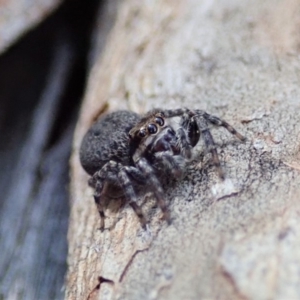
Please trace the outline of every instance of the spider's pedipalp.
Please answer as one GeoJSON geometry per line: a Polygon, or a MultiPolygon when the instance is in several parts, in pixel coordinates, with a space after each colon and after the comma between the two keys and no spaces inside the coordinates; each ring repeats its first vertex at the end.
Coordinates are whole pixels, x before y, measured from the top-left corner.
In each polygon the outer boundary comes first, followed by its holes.
{"type": "Polygon", "coordinates": [[[164,152],[159,152],[155,153],[155,159],[161,166],[172,174],[174,178],[181,178],[182,176],[183,171],[185,163],[185,158],[179,155],[175,156],[170,151],[166,151],[164,152]]]}
{"type": "Polygon", "coordinates": [[[183,128],[179,128],[177,131],[176,136],[177,134],[177,145],[180,150],[181,153],[185,158],[190,159],[192,155],[192,147],[190,142],[188,138],[188,134],[187,134],[185,129],[183,128]]]}
{"type": "Polygon", "coordinates": [[[146,185],[147,181],[147,179],[143,173],[138,168],[131,166],[124,166],[124,169],[129,176],[138,183],[142,185],[146,185]]]}

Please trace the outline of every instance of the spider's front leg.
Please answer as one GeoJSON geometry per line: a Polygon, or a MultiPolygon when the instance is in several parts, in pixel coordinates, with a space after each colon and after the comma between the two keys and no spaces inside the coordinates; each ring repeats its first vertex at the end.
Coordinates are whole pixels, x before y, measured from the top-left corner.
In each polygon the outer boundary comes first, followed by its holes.
{"type": "Polygon", "coordinates": [[[213,165],[215,166],[218,171],[220,178],[225,179],[225,175],[223,170],[222,170],[217,152],[216,147],[216,145],[212,136],[208,125],[208,122],[212,124],[217,126],[221,126],[228,130],[228,131],[242,141],[246,140],[247,139],[234,129],[231,125],[224,121],[201,110],[196,110],[195,112],[195,116],[193,117],[197,122],[198,127],[202,135],[203,135],[205,144],[210,154],[211,152],[213,165]]]}
{"type": "Polygon", "coordinates": [[[229,132],[233,135],[234,135],[243,142],[246,141],[246,137],[245,137],[236,130],[235,128],[225,121],[215,116],[209,114],[205,112],[200,110],[195,110],[196,116],[199,115],[203,116],[208,122],[216,126],[223,127],[229,132]]]}
{"type": "Polygon", "coordinates": [[[165,202],[163,195],[163,190],[161,185],[154,171],[148,162],[144,157],[137,162],[137,166],[140,170],[144,177],[148,179],[149,184],[156,198],[158,206],[159,206],[163,214],[163,219],[167,221],[169,223],[171,222],[170,217],[170,215],[165,202]]]}
{"type": "Polygon", "coordinates": [[[215,143],[208,126],[206,119],[204,117],[200,117],[198,118],[197,119],[197,123],[200,131],[204,139],[205,144],[207,149],[211,154],[212,158],[212,163],[213,165],[217,170],[220,178],[223,180],[225,179],[225,174],[221,166],[215,143]]]}
{"type": "Polygon", "coordinates": [[[102,194],[105,181],[112,182],[116,181],[114,177],[113,179],[113,174],[116,173],[117,163],[113,161],[110,161],[107,163],[98,171],[90,178],[88,182],[90,186],[94,188],[94,199],[100,218],[100,226],[99,230],[103,231],[105,226],[104,202],[103,204],[102,198],[102,194]]]}
{"type": "MultiPolygon", "coordinates": [[[[192,110],[185,108],[170,110],[166,110],[161,112],[166,118],[181,117],[181,128],[184,128],[187,133],[189,140],[191,146],[193,147],[197,144],[201,134],[203,135],[204,141],[207,148],[210,153],[211,152],[213,165],[217,168],[220,178],[224,179],[225,177],[224,173],[221,167],[214,140],[209,130],[208,123],[218,126],[224,127],[226,129],[232,134],[242,141],[246,141],[246,138],[238,132],[231,125],[219,118],[215,116],[209,114],[202,110],[192,110]]],[[[183,150],[186,146],[182,146],[183,150]]],[[[178,139],[180,142],[181,140],[179,137],[178,139]]]]}
{"type": "Polygon", "coordinates": [[[130,179],[127,174],[126,169],[123,165],[114,161],[109,161],[98,171],[94,174],[90,183],[95,189],[94,196],[95,201],[100,217],[100,230],[103,231],[104,229],[104,221],[105,217],[103,203],[102,204],[103,187],[105,182],[116,184],[118,184],[124,192],[125,197],[129,204],[133,209],[139,218],[144,227],[146,223],[146,220],[143,214],[141,209],[137,203],[137,198],[135,193],[130,179]]]}

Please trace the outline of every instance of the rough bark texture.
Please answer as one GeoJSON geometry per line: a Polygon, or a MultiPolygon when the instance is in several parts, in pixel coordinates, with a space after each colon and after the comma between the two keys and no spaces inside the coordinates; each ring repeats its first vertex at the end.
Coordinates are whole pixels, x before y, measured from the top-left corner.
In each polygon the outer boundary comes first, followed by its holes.
{"type": "Polygon", "coordinates": [[[97,35],[102,42],[89,82],[75,136],[72,162],[72,206],[69,233],[69,269],[66,299],[165,299],[300,299],[300,231],[297,225],[300,212],[299,196],[300,192],[300,131],[299,116],[300,96],[299,73],[299,37],[300,5],[297,0],[258,1],[235,0],[217,1],[200,0],[154,1],[123,0],[120,4],[111,0],[104,10],[97,35]],[[107,103],[109,111],[126,108],[142,113],[153,107],[174,108],[183,106],[203,109],[228,121],[249,139],[246,143],[240,143],[222,129],[214,130],[213,134],[219,145],[218,151],[226,176],[225,182],[220,182],[214,169],[209,166],[210,155],[203,151],[203,141],[198,145],[199,159],[191,164],[184,179],[175,186],[165,191],[173,221],[170,226],[160,220],[161,212],[157,209],[152,210],[153,200],[148,197],[143,209],[149,220],[149,231],[143,230],[131,208],[126,207],[120,212],[111,212],[106,220],[107,227],[120,217],[114,229],[98,232],[99,216],[93,201],[91,189],[87,187],[87,176],[79,165],[78,152],[82,136],[107,103]],[[109,32],[105,26],[107,20],[115,20],[109,32]]]}

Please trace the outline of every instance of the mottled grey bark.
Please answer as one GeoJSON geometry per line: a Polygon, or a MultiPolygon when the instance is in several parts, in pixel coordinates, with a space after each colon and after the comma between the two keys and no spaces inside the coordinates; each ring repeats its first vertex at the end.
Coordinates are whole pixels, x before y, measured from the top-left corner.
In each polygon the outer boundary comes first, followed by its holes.
{"type": "Polygon", "coordinates": [[[299,68],[299,2],[294,0],[262,1],[208,1],[203,0],[151,1],[123,0],[114,10],[116,20],[110,31],[100,28],[97,34],[102,38],[105,34],[105,46],[98,54],[89,82],[75,136],[72,163],[72,207],[69,231],[69,269],[66,299],[160,299],[300,299],[300,231],[298,225],[300,184],[299,111],[300,102],[299,68]],[[212,130],[227,179],[221,183],[214,169],[210,167],[210,155],[203,150],[203,142],[196,148],[200,155],[188,168],[184,179],[175,186],[165,191],[173,221],[169,226],[162,220],[159,209],[151,210],[155,200],[149,197],[142,209],[149,218],[149,231],[143,230],[131,208],[126,207],[120,212],[110,212],[106,220],[107,226],[120,218],[112,231],[98,232],[99,217],[92,198],[92,191],[87,185],[88,177],[79,164],[78,153],[80,142],[88,127],[107,103],[109,111],[125,108],[143,113],[153,107],[171,108],[186,107],[203,109],[228,121],[249,139],[242,144],[221,128],[212,130]]]}

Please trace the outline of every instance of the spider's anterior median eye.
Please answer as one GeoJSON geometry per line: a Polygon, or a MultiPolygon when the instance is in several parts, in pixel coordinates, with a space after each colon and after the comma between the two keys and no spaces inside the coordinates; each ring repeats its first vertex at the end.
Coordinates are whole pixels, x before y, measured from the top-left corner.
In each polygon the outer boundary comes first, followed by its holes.
{"type": "Polygon", "coordinates": [[[151,134],[155,134],[157,131],[157,126],[154,124],[149,124],[147,128],[148,128],[148,132],[151,134]]]}
{"type": "Polygon", "coordinates": [[[139,137],[143,138],[144,137],[146,136],[146,131],[143,129],[142,128],[139,132],[139,137]]]}
{"type": "Polygon", "coordinates": [[[155,119],[155,123],[156,123],[161,126],[165,125],[164,124],[164,119],[160,117],[156,117],[155,119]]]}

